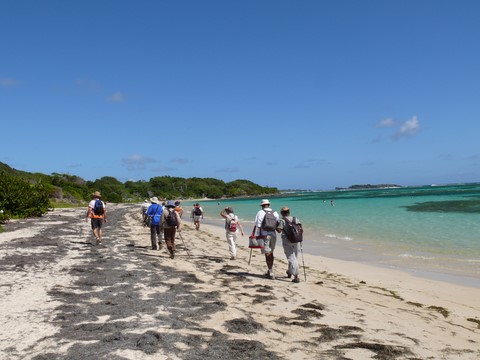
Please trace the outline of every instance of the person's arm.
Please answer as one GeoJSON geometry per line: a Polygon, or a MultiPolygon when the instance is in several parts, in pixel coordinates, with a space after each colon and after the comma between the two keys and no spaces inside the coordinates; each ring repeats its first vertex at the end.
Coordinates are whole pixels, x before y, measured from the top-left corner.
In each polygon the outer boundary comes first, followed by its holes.
{"type": "Polygon", "coordinates": [[[241,224],[238,220],[238,217],[237,219],[237,223],[241,231],[241,235],[244,236],[244,232],[243,228],[241,224]]]}
{"type": "Polygon", "coordinates": [[[86,222],[88,222],[89,217],[90,217],[92,209],[90,206],[88,206],[86,216],[86,222]]]}
{"type": "Polygon", "coordinates": [[[225,213],[226,209],[222,209],[220,213],[220,216],[224,218],[225,219],[227,219],[227,215],[225,213]]]}
{"type": "Polygon", "coordinates": [[[261,234],[261,226],[263,218],[263,217],[265,213],[264,211],[259,211],[256,216],[255,221],[255,234],[256,236],[260,236],[261,234]]]}
{"type": "Polygon", "coordinates": [[[277,232],[280,233],[283,231],[283,221],[281,220],[279,221],[278,222],[276,229],[277,232]]]}

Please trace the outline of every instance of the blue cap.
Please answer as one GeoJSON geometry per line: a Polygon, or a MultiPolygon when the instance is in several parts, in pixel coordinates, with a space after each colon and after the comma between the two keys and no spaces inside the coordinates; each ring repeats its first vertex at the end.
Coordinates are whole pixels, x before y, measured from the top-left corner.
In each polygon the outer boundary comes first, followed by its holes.
{"type": "Polygon", "coordinates": [[[168,200],[165,206],[168,207],[175,207],[174,201],[170,200],[168,200]]]}

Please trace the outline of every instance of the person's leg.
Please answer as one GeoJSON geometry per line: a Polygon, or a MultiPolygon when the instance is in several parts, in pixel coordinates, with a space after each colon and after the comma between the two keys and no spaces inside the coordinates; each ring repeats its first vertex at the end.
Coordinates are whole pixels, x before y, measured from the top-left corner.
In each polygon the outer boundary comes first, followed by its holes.
{"type": "Polygon", "coordinates": [[[163,248],[162,239],[162,233],[160,228],[160,224],[158,225],[156,225],[156,232],[158,243],[158,248],[156,249],[161,250],[163,248]]]}
{"type": "Polygon", "coordinates": [[[96,239],[97,239],[97,235],[96,230],[95,223],[94,219],[91,219],[91,225],[92,233],[95,238],[96,239]]]}
{"type": "Polygon", "coordinates": [[[171,236],[172,240],[172,247],[171,245],[172,250],[170,256],[173,260],[176,249],[175,243],[176,229],[174,226],[171,230],[172,232],[171,236]]]}
{"type": "Polygon", "coordinates": [[[227,230],[226,235],[226,237],[229,248],[230,254],[231,254],[231,258],[233,261],[236,257],[236,245],[235,243],[236,233],[228,232],[227,230]]]}
{"type": "Polygon", "coordinates": [[[170,228],[165,228],[164,230],[164,234],[165,242],[171,258],[175,257],[174,256],[175,250],[174,236],[175,238],[176,228],[174,227],[170,228]]]}
{"type": "Polygon", "coordinates": [[[103,222],[103,218],[99,218],[98,220],[97,218],[97,230],[98,240],[100,244],[102,241],[102,232],[103,222]]]}
{"type": "Polygon", "coordinates": [[[92,218],[91,221],[92,230],[93,234],[96,239],[96,245],[99,245],[101,242],[101,226],[99,220],[100,219],[92,218]]]}
{"type": "Polygon", "coordinates": [[[157,249],[157,232],[156,225],[151,224],[150,227],[151,247],[153,251],[157,249]]]}
{"type": "MultiPolygon", "coordinates": [[[[294,276],[293,282],[298,283],[300,282],[299,273],[299,266],[298,257],[299,243],[295,243],[293,244],[292,245],[292,252],[291,259],[292,273],[294,276]]],[[[290,265],[290,261],[289,259],[289,263],[290,265]]]]}
{"type": "Polygon", "coordinates": [[[282,239],[282,243],[285,255],[287,259],[288,264],[287,271],[287,277],[289,278],[294,274],[291,259],[293,252],[293,248],[288,240],[282,239]]]}
{"type": "Polygon", "coordinates": [[[265,259],[267,267],[267,272],[265,276],[270,279],[274,279],[273,270],[273,251],[271,247],[272,245],[272,239],[273,239],[271,235],[266,235],[264,239],[264,247],[261,252],[265,255],[265,259]]]}

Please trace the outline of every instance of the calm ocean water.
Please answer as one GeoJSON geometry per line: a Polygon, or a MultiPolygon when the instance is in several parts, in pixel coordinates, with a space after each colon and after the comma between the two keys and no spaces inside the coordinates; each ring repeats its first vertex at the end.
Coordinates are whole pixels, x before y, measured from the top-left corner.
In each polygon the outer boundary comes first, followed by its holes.
{"type": "MultiPolygon", "coordinates": [[[[368,263],[405,270],[420,275],[480,287],[480,184],[413,187],[387,189],[359,190],[293,193],[271,198],[272,208],[279,211],[282,206],[290,206],[293,215],[298,217],[303,223],[305,231],[304,251],[313,254],[368,263]]],[[[232,206],[244,225],[247,232],[252,230],[254,217],[259,208],[260,199],[231,199],[219,201],[201,201],[207,222],[219,225],[223,224],[218,212],[225,206],[232,206]]],[[[184,202],[184,208],[189,209],[190,202],[184,202]]]]}

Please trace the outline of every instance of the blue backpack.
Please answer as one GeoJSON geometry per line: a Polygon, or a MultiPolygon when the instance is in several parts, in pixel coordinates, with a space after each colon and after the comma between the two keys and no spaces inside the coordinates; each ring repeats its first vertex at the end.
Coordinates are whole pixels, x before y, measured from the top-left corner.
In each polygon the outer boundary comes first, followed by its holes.
{"type": "Polygon", "coordinates": [[[100,199],[96,199],[95,202],[95,204],[93,208],[93,213],[96,215],[103,215],[105,211],[103,204],[103,203],[100,199]]]}

